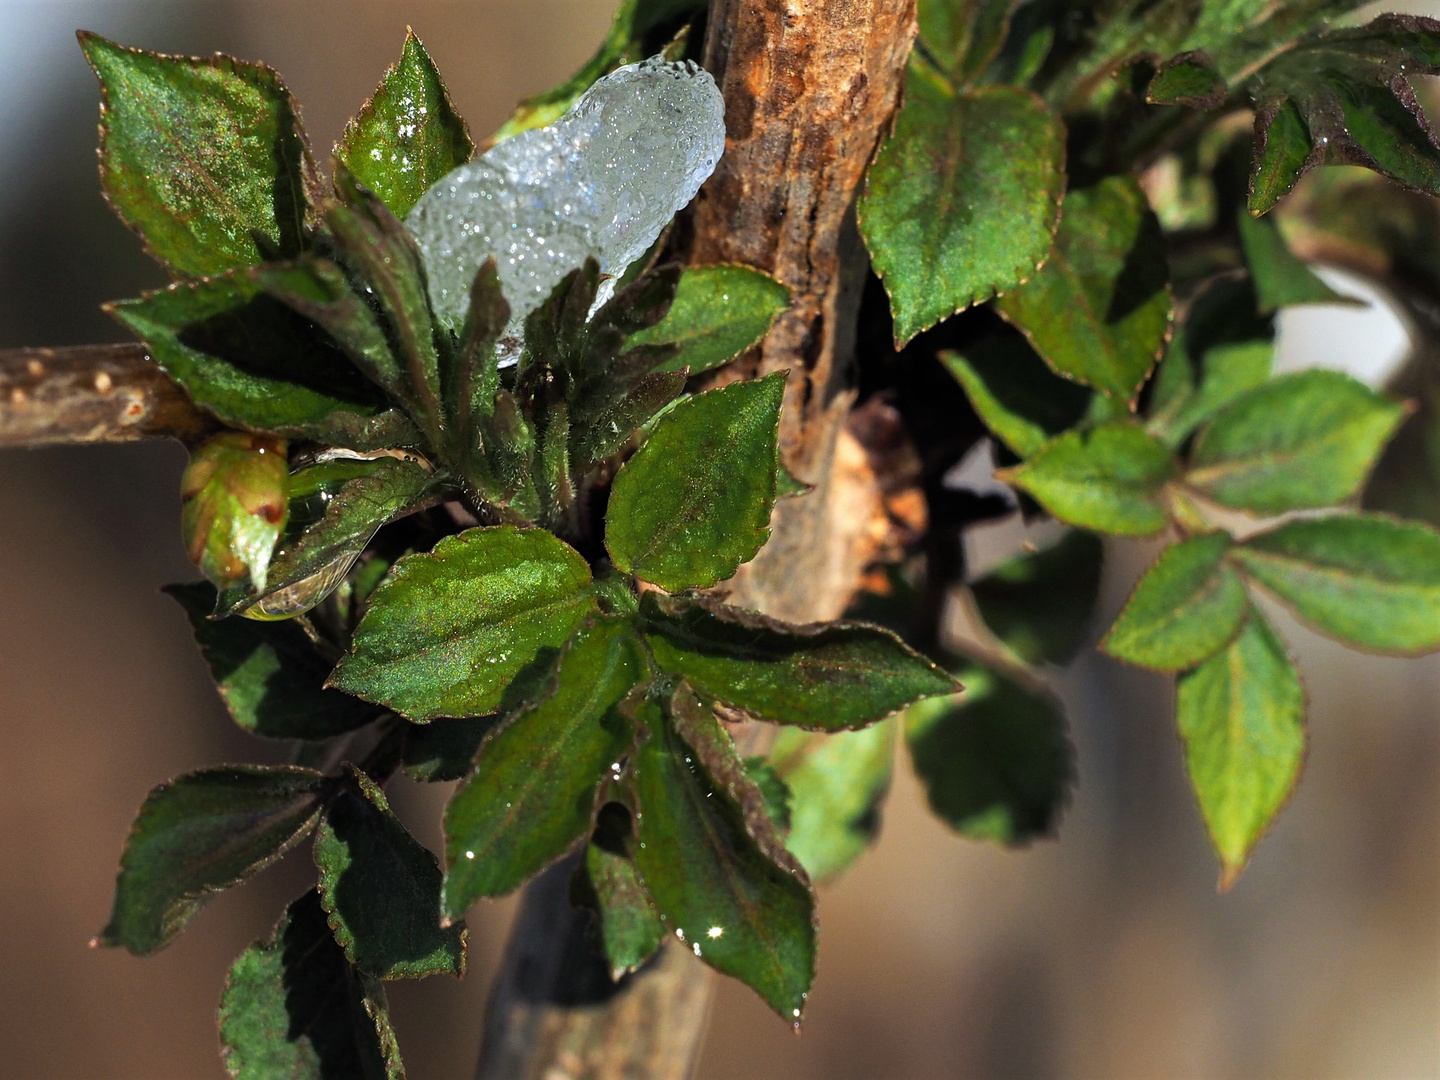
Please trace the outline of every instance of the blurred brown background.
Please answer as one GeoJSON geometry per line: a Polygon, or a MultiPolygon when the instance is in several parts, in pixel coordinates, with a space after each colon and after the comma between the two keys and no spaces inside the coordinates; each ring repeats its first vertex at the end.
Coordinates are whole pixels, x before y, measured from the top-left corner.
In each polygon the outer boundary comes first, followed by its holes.
{"type": "MultiPolygon", "coordinates": [[[[1190,1080],[1419,1080],[1440,1076],[1440,663],[1356,656],[1279,619],[1301,659],[1312,702],[1310,763],[1298,794],[1232,894],[1216,895],[1214,865],[1183,775],[1167,683],[1091,656],[1057,678],[1070,703],[1082,783],[1057,841],[1013,854],[958,840],[930,817],[909,775],[898,777],[879,846],[822,899],[821,971],[799,1039],[736,983],[722,986],[700,1070],[705,1079],[939,1080],[1190,1080]]],[[[148,961],[85,946],[107,916],[115,862],[133,813],[150,786],[177,772],[225,760],[278,760],[278,749],[236,731],[216,701],[181,614],[156,587],[193,577],[178,540],[178,446],[14,453],[0,457],[0,1005],[0,1078],[85,1080],[220,1078],[213,1015],[227,965],[313,877],[304,852],[214,902],[171,949],[148,961]]],[[[328,147],[398,51],[408,22],[429,46],[477,136],[495,128],[515,100],[567,76],[604,32],[614,0],[309,0],[48,0],[0,0],[0,346],[119,340],[97,305],[164,280],[101,202],[94,166],[96,87],[71,36],[78,26],[169,52],[230,52],[277,66],[300,98],[316,148],[328,147]]],[[[469,977],[392,985],[392,999],[411,1077],[424,1080],[470,1076],[487,981],[499,955],[514,902],[481,905],[472,921],[469,977]]],[[[398,779],[396,807],[435,846],[443,792],[398,779]]],[[[1119,547],[1106,570],[1105,613],[1114,615],[1147,552],[1119,547]]]]}

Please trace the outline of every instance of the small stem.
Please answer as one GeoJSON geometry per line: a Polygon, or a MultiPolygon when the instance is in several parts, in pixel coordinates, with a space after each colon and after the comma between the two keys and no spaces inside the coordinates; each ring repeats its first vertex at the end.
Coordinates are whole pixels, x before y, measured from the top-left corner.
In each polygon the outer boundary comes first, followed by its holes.
{"type": "Polygon", "coordinates": [[[220,427],[216,420],[193,404],[183,390],[160,369],[142,344],[124,344],[0,350],[0,447],[34,447],[65,444],[130,441],[169,436],[192,447],[220,427]]]}

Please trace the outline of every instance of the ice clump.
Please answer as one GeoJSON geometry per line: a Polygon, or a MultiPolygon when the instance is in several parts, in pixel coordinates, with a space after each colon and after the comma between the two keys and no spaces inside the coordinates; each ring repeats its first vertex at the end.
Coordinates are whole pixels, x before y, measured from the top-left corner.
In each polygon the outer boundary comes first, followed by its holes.
{"type": "Polygon", "coordinates": [[[502,290],[512,308],[512,317],[501,345],[502,363],[518,357],[524,316],[539,306],[563,277],[593,255],[610,281],[602,288],[602,302],[626,267],[648,249],[675,213],[691,201],[724,152],[723,99],[711,75],[693,63],[670,63],[657,56],[601,77],[555,124],[516,135],[448,174],[425,193],[405,219],[423,254],[432,305],[440,321],[458,332],[468,308],[470,287],[481,264],[495,256],[502,290]]]}

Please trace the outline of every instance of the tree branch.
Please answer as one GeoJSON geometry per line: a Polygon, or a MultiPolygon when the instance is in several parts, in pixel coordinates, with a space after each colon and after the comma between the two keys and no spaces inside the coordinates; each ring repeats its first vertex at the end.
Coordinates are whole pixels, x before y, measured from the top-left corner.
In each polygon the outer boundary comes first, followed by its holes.
{"type": "Polygon", "coordinates": [[[218,427],[214,419],[196,407],[180,387],[170,380],[139,344],[0,350],[0,447],[33,447],[62,444],[132,441],[145,438],[171,437],[191,445],[218,427]]]}
{"type": "MultiPolygon", "coordinates": [[[[866,264],[852,214],[858,185],[896,110],[915,27],[915,0],[713,0],[705,56],[726,98],[727,147],[718,169],[698,197],[690,262],[738,262],[764,269],[792,289],[792,302],[761,346],[722,372],[723,382],[786,369],[790,372],[781,429],[782,448],[791,471],[817,485],[810,495],[784,500],[772,519],[772,540],[732,584],[735,599],[781,617],[810,622],[839,614],[855,585],[854,530],[838,527],[854,509],[852,482],[870,473],[833,466],[850,403],[856,315],[866,264]]],[[[668,945],[650,966],[616,986],[589,982],[582,972],[597,961],[583,946],[583,917],[567,908],[568,865],[562,863],[531,884],[487,1016],[478,1080],[685,1080],[698,1057],[714,975],[681,948],[668,945]]],[[[766,726],[736,734],[748,752],[760,752],[766,726]]]]}

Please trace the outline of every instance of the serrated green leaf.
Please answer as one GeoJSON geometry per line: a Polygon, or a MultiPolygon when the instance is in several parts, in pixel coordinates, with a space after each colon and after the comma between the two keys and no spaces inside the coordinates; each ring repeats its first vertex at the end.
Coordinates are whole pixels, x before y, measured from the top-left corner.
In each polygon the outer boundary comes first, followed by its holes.
{"type": "Polygon", "coordinates": [[[150,252],[180,276],[212,275],[272,258],[295,256],[306,244],[308,204],[316,173],[298,116],[297,105],[273,69],[221,55],[203,59],[168,56],[126,48],[91,33],[80,34],[81,45],[102,86],[100,175],[109,201],[126,223],[144,238],[150,252]]]}
{"type": "Polygon", "coordinates": [[[849,867],[874,840],[879,830],[880,805],[887,794],[893,767],[895,722],[886,720],[860,731],[823,734],[788,728],[778,731],[770,761],[790,791],[790,818],[786,846],[816,883],[836,876],[849,867]]]}
{"type": "Polygon", "coordinates": [[[434,446],[442,445],[439,356],[435,338],[435,321],[429,305],[422,259],[415,239],[376,196],[359,186],[342,166],[337,166],[335,184],[342,201],[332,204],[325,215],[341,262],[369,288],[368,298],[375,303],[389,327],[398,360],[404,368],[404,392],[396,395],[434,446]]]}
{"type": "Polygon", "coordinates": [[[383,792],[364,773],[350,767],[350,784],[335,797],[317,831],[313,858],[320,873],[318,889],[337,943],[343,948],[347,959],[365,974],[383,979],[417,978],[446,973],[461,977],[465,970],[465,930],[463,925],[440,925],[441,870],[435,856],[418,842],[391,812],[383,792]]]}
{"type": "Polygon", "coordinates": [[[997,475],[1029,493],[1060,521],[1097,531],[1122,535],[1146,535],[1159,531],[1168,522],[1160,495],[1172,474],[1173,464],[1168,449],[1138,427],[1124,423],[1107,423],[1092,429],[1067,432],[1051,442],[1025,464],[997,475]]]}
{"type": "Polygon", "coordinates": [[[362,702],[323,687],[333,665],[323,658],[303,631],[294,624],[259,624],[248,620],[208,618],[215,606],[215,589],[207,583],[168,585],[164,590],[184,608],[218,690],[236,724],[253,734],[270,738],[322,740],[353,730],[375,719],[376,709],[362,702]]]}
{"type": "Polygon", "coordinates": [[[647,441],[616,475],[607,511],[605,545],[616,567],[672,592],[709,586],[728,577],[757,553],[769,535],[769,519],[776,498],[779,414],[785,387],[784,372],[761,379],[736,383],[689,398],[668,412],[656,424],[647,441]]]}
{"type": "Polygon", "coordinates": [[[998,669],[970,661],[956,670],[966,689],[961,699],[935,699],[912,706],[904,716],[904,732],[916,771],[924,786],[931,809],[955,830],[970,838],[992,840],[1008,845],[1020,845],[1053,833],[1075,775],[1074,753],[1067,737],[1062,709],[1054,698],[1016,680],[998,669]]]}
{"type": "Polygon", "coordinates": [[[1252,610],[1240,635],[1229,647],[1178,680],[1177,721],[1186,749],[1186,762],[1212,842],[1222,864],[1221,889],[1227,888],[1238,878],[1253,848],[1288,797],[1299,776],[1305,750],[1304,697],[1299,678],[1283,646],[1259,611],[1252,610]]]}
{"type": "Polygon", "coordinates": [[[561,657],[549,694],[489,734],[479,750],[474,771],[449,802],[444,817],[446,876],[442,908],[449,918],[460,917],[478,897],[508,894],[572,847],[592,829],[599,783],[614,773],[634,738],[632,726],[618,705],[646,675],[646,662],[628,620],[605,620],[578,633],[561,657]]]}
{"type": "Polygon", "coordinates": [[[618,980],[626,973],[635,970],[653,956],[663,942],[666,930],[641,882],[629,852],[635,843],[630,813],[620,804],[612,802],[602,806],[598,814],[595,832],[571,883],[572,906],[589,909],[595,913],[598,945],[609,964],[612,979],[618,980]]]}
{"type": "Polygon", "coordinates": [[[1378,456],[1404,417],[1404,407],[1344,374],[1325,370],[1308,370],[1277,377],[1240,397],[1218,414],[1199,435],[1185,481],[1224,505],[1266,513],[1330,506],[1348,499],[1360,488],[1378,456]]]}
{"type": "Polygon", "coordinates": [[[349,121],[334,154],[358,182],[376,194],[397,218],[403,218],[431,185],[469,159],[475,149],[463,120],[456,114],[439,73],[420,40],[408,29],[400,59],[387,69],[377,90],[358,115],[349,121]]]}
{"type": "Polygon", "coordinates": [[[267,587],[235,597],[231,602],[247,617],[263,619],[289,618],[315,607],[339,585],[358,556],[383,525],[431,501],[436,485],[432,471],[415,462],[391,456],[362,460],[340,459],[297,470],[290,478],[290,523],[273,557],[267,587]]]}
{"type": "Polygon", "coordinates": [[[385,410],[381,392],[357,371],[336,344],[310,321],[262,292],[245,272],[234,272],[185,284],[112,305],[109,312],[147,344],[158,365],[200,405],[233,426],[358,449],[415,445],[418,437],[412,424],[397,410],[385,410]]]}
{"type": "Polygon", "coordinates": [[[1032,94],[1012,87],[994,86],[957,94],[913,64],[907,79],[906,99],[893,132],[872,163],[858,207],[859,229],[890,298],[896,342],[901,343],[958,311],[1009,290],[1033,275],[1052,248],[1064,184],[1062,125],[1032,94]]]}
{"type": "Polygon", "coordinates": [[[654,905],[679,939],[707,964],[746,983],[790,1024],[799,1021],[814,974],[815,950],[814,899],[805,872],[787,851],[766,812],[762,795],[749,779],[729,737],[712,714],[682,688],[666,706],[646,700],[636,714],[650,733],[634,754],[631,784],[638,811],[636,865],[654,905]]]}
{"type": "Polygon", "coordinates": [[[1256,216],[1265,213],[1292,188],[1302,174],[1316,165],[1352,164],[1366,166],[1418,191],[1440,194],[1440,145],[1426,120],[1409,80],[1415,76],[1440,74],[1440,22],[1419,16],[1386,14],[1364,26],[1338,28],[1312,36],[1291,49],[1282,50],[1259,71],[1251,91],[1256,100],[1256,162],[1252,175],[1249,211],[1256,216]]]}
{"type": "Polygon", "coordinates": [[[1282,307],[1309,304],[1343,304],[1363,306],[1365,302],[1337,293],[1313,272],[1306,263],[1293,254],[1273,220],[1269,218],[1257,219],[1242,211],[1237,216],[1237,224],[1246,260],[1253,278],[1261,312],[1270,313],[1282,307]]]}
{"type": "Polygon", "coordinates": [[[1160,226],[1136,180],[1128,175],[1107,177],[1091,187],[1068,192],[1053,250],[1040,272],[996,301],[996,309],[1024,332],[1041,357],[1062,374],[1126,401],[1132,400],[1164,348],[1171,317],[1168,260],[1160,226]]]}
{"type": "Polygon", "coordinates": [[[702,696],[766,721],[825,731],[865,728],[923,697],[956,693],[957,683],[887,630],[862,624],[837,623],[796,626],[753,613],[706,602],[646,593],[641,602],[642,628],[657,665],[686,679],[702,696]]]}
{"type": "Polygon", "coordinates": [[[1056,543],[1044,549],[1014,556],[969,586],[979,614],[988,629],[1019,658],[1034,665],[1043,662],[1062,665],[1071,661],[1083,643],[1097,600],[1103,557],[1103,544],[1099,538],[1083,531],[1070,531],[1056,543]]]}
{"type": "Polygon", "coordinates": [[[959,85],[967,84],[984,71],[999,51],[1009,28],[1011,15],[1020,0],[921,0],[917,7],[920,39],[948,76],[959,85]]]}
{"type": "Polygon", "coordinates": [[[134,822],[122,856],[110,922],[96,940],[105,945],[122,946],[137,956],[152,953],[167,945],[215,892],[236,884],[269,865],[310,832],[320,812],[324,778],[313,770],[282,766],[241,766],[218,767],[185,774],[152,790],[134,822]]]}
{"type": "Polygon", "coordinates": [[[1256,145],[1255,164],[1251,176],[1248,209],[1251,214],[1262,213],[1273,207],[1289,192],[1308,169],[1312,148],[1309,130],[1295,102],[1282,98],[1266,103],[1256,110],[1256,145]]]}
{"type": "Polygon", "coordinates": [[[1340,515],[1289,521],[1275,530],[1250,537],[1233,555],[1247,574],[1295,608],[1298,614],[1324,633],[1363,648],[1402,653],[1428,652],[1440,648],[1440,533],[1428,526],[1375,515],[1340,515]]]}
{"type": "Polygon", "coordinates": [[[317,893],[313,889],[290,905],[268,943],[255,942],[239,956],[230,969],[218,1016],[225,1068],[235,1080],[406,1080],[382,987],[358,976],[333,938],[317,893]]]}
{"type": "Polygon", "coordinates": [[[496,725],[499,718],[494,716],[472,718],[440,719],[418,725],[406,725],[402,746],[402,764],[407,775],[420,782],[437,782],[463,779],[471,771],[475,756],[484,738],[496,725]]]}
{"type": "Polygon", "coordinates": [[[680,278],[673,302],[663,320],[631,337],[628,346],[675,346],[677,351],[655,370],[676,372],[686,368],[691,376],[726,363],[762,340],[777,317],[789,304],[790,290],[759,270],[738,265],[688,267],[680,278]]]}
{"type": "Polygon", "coordinates": [[[354,637],[353,648],[334,671],[330,684],[357,696],[380,703],[417,722],[442,716],[471,717],[492,713],[502,704],[505,689],[543,650],[560,648],[594,608],[589,567],[578,553],[547,531],[506,526],[471,529],[440,541],[431,553],[402,557],[375,593],[354,637]]]}
{"type": "Polygon", "coordinates": [[[1225,79],[1212,65],[1204,52],[1192,51],[1177,55],[1166,61],[1158,69],[1147,87],[1146,100],[1153,104],[1180,104],[1199,109],[1209,110],[1222,106],[1228,95],[1228,87],[1225,79]]]}
{"type": "Polygon", "coordinates": [[[1161,671],[1176,671],[1195,666],[1225,647],[1241,629],[1250,604],[1240,576],[1226,560],[1234,539],[1226,532],[1214,532],[1168,546],[1139,583],[1126,606],[1101,645],[1101,649],[1117,659],[1161,671]]]}
{"type": "Polygon", "coordinates": [[[237,432],[225,432],[211,438],[193,451],[181,482],[183,539],[191,560],[212,583],[223,586],[246,582],[264,588],[274,547],[284,528],[288,511],[288,470],[285,441],[237,432]]]}
{"type": "Polygon", "coordinates": [[[1022,336],[1012,331],[960,352],[942,350],[937,356],[961,385],[977,414],[997,438],[1023,459],[1036,454],[1052,438],[1083,420],[1094,392],[1056,375],[1040,358],[1022,336]]]}

